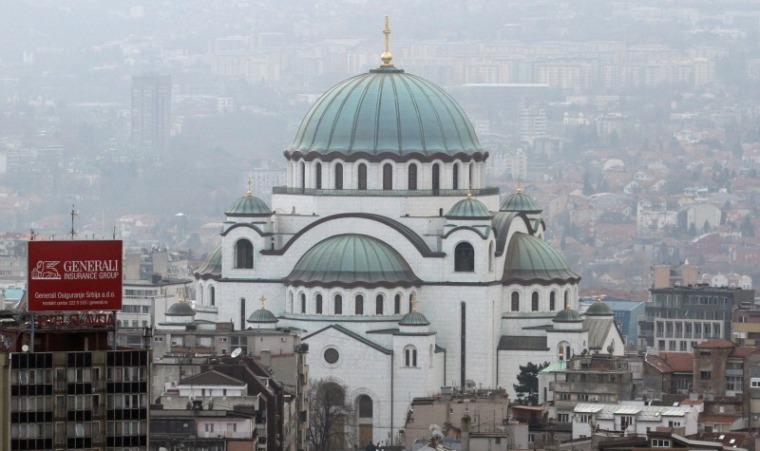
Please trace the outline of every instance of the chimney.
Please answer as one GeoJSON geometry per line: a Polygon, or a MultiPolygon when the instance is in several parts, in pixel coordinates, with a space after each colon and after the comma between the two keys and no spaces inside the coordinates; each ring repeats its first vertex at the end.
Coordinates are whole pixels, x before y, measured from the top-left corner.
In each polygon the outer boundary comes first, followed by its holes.
{"type": "Polygon", "coordinates": [[[462,440],[462,451],[470,451],[470,433],[471,417],[470,417],[467,409],[466,408],[464,414],[461,420],[462,440]]]}

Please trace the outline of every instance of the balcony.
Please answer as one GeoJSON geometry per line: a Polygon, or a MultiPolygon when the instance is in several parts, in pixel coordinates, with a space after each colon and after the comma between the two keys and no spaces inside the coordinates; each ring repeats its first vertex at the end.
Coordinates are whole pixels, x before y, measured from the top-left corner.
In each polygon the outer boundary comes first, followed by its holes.
{"type": "MultiPolygon", "coordinates": [[[[350,189],[344,189],[340,190],[332,189],[296,188],[284,186],[272,187],[272,194],[279,194],[319,196],[368,197],[429,197],[433,196],[446,197],[465,197],[468,193],[468,189],[442,189],[434,190],[430,189],[410,190],[393,190],[371,189],[366,190],[350,189]]],[[[500,192],[498,187],[486,187],[469,191],[474,196],[479,196],[496,195],[500,192]]]]}

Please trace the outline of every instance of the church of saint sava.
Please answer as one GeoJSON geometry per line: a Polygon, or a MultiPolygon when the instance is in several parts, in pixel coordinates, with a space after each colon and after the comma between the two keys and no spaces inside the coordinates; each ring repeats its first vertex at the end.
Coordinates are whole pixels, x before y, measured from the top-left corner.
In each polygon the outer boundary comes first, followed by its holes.
{"type": "Polygon", "coordinates": [[[235,328],[288,328],[301,331],[302,342],[308,345],[307,361],[311,381],[330,381],[345,389],[344,399],[372,415],[357,415],[355,423],[370,426],[376,442],[403,427],[412,398],[438,395],[444,386],[512,389],[521,365],[566,359],[575,354],[600,350],[620,355],[624,344],[609,308],[597,308],[583,316],[577,314],[580,276],[569,268],[562,256],[543,239],[546,228],[539,205],[519,189],[502,199],[499,189],[485,184],[485,163],[490,153],[481,146],[466,113],[441,87],[396,67],[388,50],[386,29],[386,49],[377,68],[338,83],[321,96],[309,110],[284,154],[287,164],[287,185],[273,188],[271,207],[250,191],[228,207],[221,231],[221,243],[196,273],[196,305],[216,310],[217,321],[232,321],[235,328]],[[269,300],[264,308],[257,305],[261,295],[269,300]]]}

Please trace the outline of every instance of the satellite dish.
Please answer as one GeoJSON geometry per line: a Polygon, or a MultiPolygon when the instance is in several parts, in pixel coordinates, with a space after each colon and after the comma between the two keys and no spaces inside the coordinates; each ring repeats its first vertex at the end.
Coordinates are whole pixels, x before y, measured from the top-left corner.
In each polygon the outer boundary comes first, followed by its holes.
{"type": "Polygon", "coordinates": [[[28,352],[29,348],[29,346],[25,344],[22,347],[22,351],[24,352],[28,352]]]}
{"type": "Polygon", "coordinates": [[[234,359],[234,358],[238,358],[242,354],[242,350],[239,346],[238,348],[236,348],[231,352],[230,357],[234,359]]]}

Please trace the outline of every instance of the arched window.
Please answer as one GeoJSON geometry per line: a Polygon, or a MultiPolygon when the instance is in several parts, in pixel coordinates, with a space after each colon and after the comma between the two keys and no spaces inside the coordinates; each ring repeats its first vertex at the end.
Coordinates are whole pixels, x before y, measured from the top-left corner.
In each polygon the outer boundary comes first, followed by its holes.
{"type": "Polygon", "coordinates": [[[359,418],[372,418],[373,414],[373,404],[372,400],[369,396],[365,395],[360,395],[358,402],[359,418]]]}
{"type": "Polygon", "coordinates": [[[235,268],[253,268],[253,245],[249,240],[245,239],[241,239],[236,242],[235,247],[235,268]]]}
{"type": "Polygon", "coordinates": [[[305,187],[305,178],[306,174],[305,167],[305,163],[301,162],[299,166],[300,168],[300,188],[304,189],[305,187]]]}
{"type": "Polygon", "coordinates": [[[556,307],[556,301],[555,303],[556,294],[553,290],[550,294],[550,298],[549,303],[550,311],[554,311],[556,307]]]}
{"type": "Polygon", "coordinates": [[[318,190],[322,188],[322,164],[319,162],[317,162],[315,168],[315,186],[318,190]]]}
{"type": "Polygon", "coordinates": [[[204,288],[202,284],[199,284],[199,288],[198,289],[200,305],[203,305],[204,297],[204,288]]]}
{"type": "Polygon", "coordinates": [[[384,300],[382,295],[378,294],[376,297],[376,305],[375,314],[378,315],[382,315],[383,313],[383,308],[384,300]]]}
{"type": "Polygon", "coordinates": [[[517,292],[512,292],[511,297],[511,311],[516,312],[520,311],[519,310],[519,293],[517,292]]]}
{"type": "Polygon", "coordinates": [[[340,162],[335,165],[335,187],[333,187],[337,190],[342,190],[343,188],[343,166],[340,162]]]}
{"type": "Polygon", "coordinates": [[[323,308],[323,299],[321,294],[317,294],[316,297],[316,313],[318,314],[322,314],[323,308]]]}
{"type": "Polygon", "coordinates": [[[411,293],[409,296],[408,309],[409,312],[411,312],[413,308],[413,305],[414,293],[411,293]]]}
{"type": "Polygon", "coordinates": [[[215,306],[215,288],[213,285],[209,287],[209,294],[210,304],[211,306],[215,306]]]}
{"type": "Polygon", "coordinates": [[[363,315],[364,313],[364,303],[363,296],[361,295],[356,295],[355,300],[355,314],[358,315],[363,315]]]}
{"type": "Polygon", "coordinates": [[[301,293],[300,296],[301,309],[301,313],[305,314],[306,312],[306,297],[304,293],[301,293]]]}
{"type": "Polygon", "coordinates": [[[361,162],[358,166],[358,190],[367,190],[367,165],[361,162]]]}
{"type": "Polygon", "coordinates": [[[433,195],[438,195],[440,190],[440,167],[438,163],[434,163],[432,167],[432,189],[433,195]]]}
{"type": "Polygon", "coordinates": [[[400,314],[400,310],[401,296],[400,294],[396,294],[394,298],[394,314],[400,314]]]}
{"type": "Polygon", "coordinates": [[[457,189],[459,189],[459,165],[455,163],[453,166],[452,171],[452,188],[456,190],[457,189]]]}
{"type": "Polygon", "coordinates": [[[494,255],[494,244],[492,241],[489,246],[488,264],[488,268],[489,272],[491,272],[495,269],[493,269],[494,255]]]}
{"type": "Polygon", "coordinates": [[[406,367],[417,367],[417,350],[413,346],[409,346],[404,350],[405,364],[406,367]]]}
{"type": "Polygon", "coordinates": [[[473,186],[474,185],[473,180],[473,175],[474,163],[471,162],[468,166],[468,184],[469,186],[473,186]]]}
{"type": "Polygon", "coordinates": [[[342,314],[342,296],[338,294],[338,295],[335,296],[334,301],[334,312],[337,316],[342,314]]]}
{"type": "Polygon", "coordinates": [[[293,292],[290,292],[289,295],[289,312],[293,313],[295,312],[294,307],[294,297],[293,292]]]}
{"type": "Polygon", "coordinates": [[[536,313],[539,309],[539,296],[538,292],[534,291],[531,296],[531,310],[536,313]]]}
{"type": "Polygon", "coordinates": [[[460,272],[470,272],[474,271],[474,250],[471,244],[463,242],[458,244],[455,248],[454,256],[455,260],[455,271],[460,272]]]}
{"type": "Polygon", "coordinates": [[[564,308],[570,307],[569,306],[569,295],[568,290],[565,290],[564,295],[564,308]]]}
{"type": "Polygon", "coordinates": [[[393,169],[391,163],[387,163],[383,165],[383,190],[393,190],[393,169]]]}
{"type": "Polygon", "coordinates": [[[417,165],[413,163],[408,166],[408,190],[417,190],[417,165]]]}

